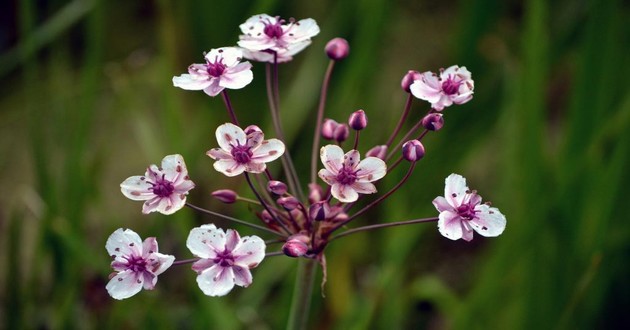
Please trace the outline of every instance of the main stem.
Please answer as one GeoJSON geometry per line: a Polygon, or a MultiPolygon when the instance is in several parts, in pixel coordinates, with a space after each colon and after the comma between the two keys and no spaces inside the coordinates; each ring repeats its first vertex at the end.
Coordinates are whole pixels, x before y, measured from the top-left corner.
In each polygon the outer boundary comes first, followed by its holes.
{"type": "Polygon", "coordinates": [[[301,330],[306,328],[308,321],[310,309],[310,306],[317,264],[316,260],[312,259],[301,258],[299,261],[291,307],[287,327],[288,330],[301,330]]]}

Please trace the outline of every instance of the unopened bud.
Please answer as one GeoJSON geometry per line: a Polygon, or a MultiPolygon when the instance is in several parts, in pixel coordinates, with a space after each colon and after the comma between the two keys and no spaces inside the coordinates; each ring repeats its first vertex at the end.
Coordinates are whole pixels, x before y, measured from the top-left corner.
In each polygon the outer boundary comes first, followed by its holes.
{"type": "Polygon", "coordinates": [[[221,190],[217,190],[211,193],[211,195],[220,201],[227,204],[231,204],[235,202],[236,202],[238,196],[237,193],[232,190],[227,189],[223,189],[221,190]]]}
{"type": "Polygon", "coordinates": [[[424,157],[425,153],[424,147],[420,141],[416,140],[411,140],[404,143],[402,148],[403,158],[408,161],[413,162],[417,161],[424,157]]]}
{"type": "Polygon", "coordinates": [[[249,125],[244,129],[244,133],[247,135],[248,135],[255,132],[262,132],[262,131],[258,126],[254,125],[249,125]]]}
{"type": "Polygon", "coordinates": [[[355,130],[360,130],[364,129],[367,125],[368,122],[367,117],[364,111],[362,110],[358,110],[354,112],[353,112],[349,118],[348,125],[355,130]]]}
{"type": "Polygon", "coordinates": [[[333,140],[334,138],[334,133],[339,124],[334,120],[330,119],[325,119],[322,125],[322,128],[321,133],[324,138],[329,140],[333,140]]]}
{"type": "Polygon", "coordinates": [[[287,191],[287,186],[283,182],[275,180],[270,180],[267,185],[267,189],[269,192],[279,196],[284,195],[287,191]]]}
{"type": "Polygon", "coordinates": [[[401,86],[404,91],[408,93],[410,93],[410,88],[411,84],[413,84],[415,80],[417,80],[421,79],[421,73],[417,71],[413,70],[409,70],[403,77],[401,82],[401,86]]]}
{"type": "Polygon", "coordinates": [[[277,203],[288,211],[296,209],[300,203],[299,202],[295,197],[290,196],[288,197],[284,197],[278,198],[277,203]]]}
{"type": "Polygon", "coordinates": [[[309,208],[309,218],[312,220],[320,221],[325,220],[331,216],[331,212],[329,204],[325,201],[321,201],[314,204],[312,204],[309,208]]]}
{"type": "Polygon", "coordinates": [[[308,244],[310,243],[310,239],[307,235],[303,234],[296,234],[287,238],[285,243],[282,248],[283,253],[288,256],[296,258],[304,255],[308,252],[309,248],[308,244]]]}
{"type": "Polygon", "coordinates": [[[388,148],[387,145],[379,145],[372,148],[366,153],[366,157],[375,157],[381,159],[381,160],[385,160],[388,148]]]}
{"type": "Polygon", "coordinates": [[[322,200],[323,191],[321,187],[317,184],[316,183],[312,183],[308,185],[309,187],[309,194],[308,198],[310,203],[313,204],[318,202],[322,200]]]}
{"type": "Polygon", "coordinates": [[[343,142],[348,138],[349,134],[349,129],[348,125],[344,124],[339,124],[336,128],[334,132],[334,138],[338,143],[342,143],[343,142]]]}
{"type": "Polygon", "coordinates": [[[327,55],[330,59],[338,61],[348,56],[349,52],[349,45],[346,39],[340,38],[335,38],[326,43],[325,50],[327,55]]]}
{"type": "Polygon", "coordinates": [[[444,125],[444,121],[443,117],[441,113],[433,113],[426,115],[422,120],[422,125],[425,129],[429,130],[434,131],[440,130],[443,126],[444,125]]]}

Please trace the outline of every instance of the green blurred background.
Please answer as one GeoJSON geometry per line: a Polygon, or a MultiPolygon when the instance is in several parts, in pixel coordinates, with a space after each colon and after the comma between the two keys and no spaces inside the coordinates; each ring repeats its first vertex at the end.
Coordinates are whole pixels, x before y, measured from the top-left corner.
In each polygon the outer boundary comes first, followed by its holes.
{"type": "MultiPolygon", "coordinates": [[[[364,153],[370,144],[383,143],[398,119],[406,97],[398,85],[406,70],[432,71],[458,63],[472,71],[476,86],[474,99],[468,104],[447,109],[445,129],[424,139],[427,154],[407,185],[380,207],[357,220],[353,226],[437,215],[430,201],[443,192],[443,179],[453,171],[466,176],[470,185],[507,215],[507,229],[499,238],[453,242],[439,235],[434,224],[389,229],[349,236],[328,246],[328,281],[323,296],[316,284],[310,326],[314,329],[583,329],[628,327],[630,320],[630,230],[625,189],[630,183],[630,95],[628,86],[630,43],[628,4],[618,1],[388,1],[384,0],[318,1],[150,1],[94,0],[56,1],[8,0],[0,4],[0,182],[0,328],[158,328],[275,329],[285,327],[297,260],[283,257],[268,258],[254,272],[254,284],[222,298],[205,297],[197,287],[194,273],[186,266],[173,268],[160,277],[156,291],[144,292],[124,301],[114,301],[105,293],[110,260],[103,246],[108,236],[118,227],[131,228],[143,237],[157,236],[161,251],[189,259],[184,243],[190,228],[211,221],[224,228],[235,226],[184,210],[173,216],[141,215],[141,205],[123,198],[118,184],[168,154],[182,153],[197,186],[189,197],[190,202],[256,222],[247,206],[225,206],[209,197],[211,191],[226,187],[245,192],[242,180],[226,178],[214,171],[205,151],[215,146],[214,129],[228,119],[220,99],[172,87],[171,76],[182,74],[190,63],[201,61],[203,50],[236,44],[240,24],[254,13],[316,19],[322,29],[311,46],[280,69],[282,117],[302,179],[308,179],[311,136],[312,124],[320,86],[327,61],[322,48],[332,36],[348,38],[352,54],[335,68],[326,115],[344,122],[351,111],[364,108],[371,122],[360,148],[364,153]]],[[[255,81],[245,89],[230,92],[241,123],[270,128],[262,64],[254,64],[255,81]]],[[[406,127],[410,127],[427,109],[427,104],[417,101],[406,127]]],[[[384,192],[404,174],[404,166],[379,185],[384,192]]],[[[237,226],[243,235],[261,233],[237,226]]]]}

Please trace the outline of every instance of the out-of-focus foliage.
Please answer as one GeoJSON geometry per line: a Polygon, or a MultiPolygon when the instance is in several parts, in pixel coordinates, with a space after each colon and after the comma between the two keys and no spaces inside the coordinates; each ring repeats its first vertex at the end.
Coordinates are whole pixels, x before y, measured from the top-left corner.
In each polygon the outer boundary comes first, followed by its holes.
{"type": "MultiPolygon", "coordinates": [[[[354,109],[364,109],[371,120],[359,149],[384,141],[395,124],[406,99],[398,84],[406,70],[433,71],[456,63],[469,68],[475,80],[475,98],[466,105],[446,109],[444,129],[424,139],[427,153],[408,184],[378,209],[355,221],[362,224],[435,216],[431,200],[442,193],[444,177],[456,171],[506,215],[509,223],[503,235],[494,239],[475,238],[473,242],[452,242],[440,236],[434,224],[390,229],[349,236],[328,247],[328,282],[322,295],[316,287],[310,324],[314,328],[349,329],[380,328],[534,329],[563,328],[607,328],[629,323],[630,234],[623,187],[630,185],[630,122],[628,6],[620,1],[396,1],[148,1],[94,0],[52,1],[13,0],[2,3],[0,74],[0,283],[2,329],[75,327],[265,329],[285,326],[297,260],[281,257],[268,258],[254,272],[254,284],[222,298],[208,298],[196,287],[195,274],[186,266],[173,268],[162,275],[156,289],[119,302],[108,297],[105,289],[110,261],[104,248],[105,239],[118,227],[131,228],[143,237],[157,236],[161,250],[182,259],[191,257],[183,244],[191,227],[213,221],[222,228],[235,226],[184,210],[171,217],[140,214],[140,205],[123,198],[118,183],[171,153],[182,153],[197,187],[190,195],[191,202],[256,222],[247,206],[226,206],[210,199],[210,191],[221,188],[241,189],[242,180],[226,178],[214,171],[204,152],[215,145],[213,130],[228,119],[221,100],[172,87],[171,77],[183,73],[189,63],[201,61],[203,50],[236,44],[239,24],[256,13],[317,19],[322,31],[309,48],[281,68],[281,113],[303,181],[308,179],[311,133],[314,111],[326,63],[323,47],[330,38],[341,36],[351,43],[351,54],[335,68],[326,115],[343,122],[354,109]]],[[[262,65],[256,64],[253,84],[230,94],[241,122],[270,128],[262,65]]],[[[429,107],[418,100],[409,119],[408,129],[429,107]]],[[[394,185],[404,173],[403,168],[380,183],[381,192],[394,185]]],[[[254,233],[250,228],[237,227],[246,235],[254,233]]]]}

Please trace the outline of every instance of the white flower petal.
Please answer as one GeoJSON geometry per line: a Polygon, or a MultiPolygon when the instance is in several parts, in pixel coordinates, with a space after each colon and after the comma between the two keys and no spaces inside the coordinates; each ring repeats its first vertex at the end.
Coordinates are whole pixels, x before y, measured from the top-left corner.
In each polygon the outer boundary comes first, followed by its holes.
{"type": "Polygon", "coordinates": [[[251,272],[248,268],[235,265],[232,268],[234,276],[235,285],[237,285],[243,287],[248,287],[253,282],[253,278],[251,272]]]}
{"type": "Polygon", "coordinates": [[[448,211],[455,212],[456,212],[452,205],[450,205],[447,199],[441,196],[437,196],[433,201],[433,204],[436,208],[438,212],[448,211]]]}
{"type": "Polygon", "coordinates": [[[343,159],[343,163],[346,168],[349,168],[354,169],[358,164],[360,160],[360,153],[356,150],[351,150],[345,154],[343,159]]]}
{"type": "Polygon", "coordinates": [[[152,257],[157,258],[157,266],[159,267],[154,268],[151,270],[156,276],[161,274],[169,268],[170,268],[175,260],[175,256],[163,254],[159,253],[154,253],[152,257]]]}
{"type": "Polygon", "coordinates": [[[433,103],[437,102],[440,98],[442,89],[439,81],[437,76],[431,72],[423,72],[420,79],[414,81],[410,86],[410,90],[412,94],[417,98],[433,103]]]}
{"type": "Polygon", "coordinates": [[[202,90],[208,95],[213,97],[217,95],[223,91],[224,87],[220,85],[220,79],[218,78],[212,78],[209,85],[202,90]]]}
{"type": "Polygon", "coordinates": [[[253,81],[253,73],[251,70],[252,65],[248,62],[244,62],[239,64],[236,66],[227,70],[221,77],[219,84],[220,86],[231,89],[240,89],[246,86],[253,81]]]}
{"type": "Polygon", "coordinates": [[[242,174],[246,170],[246,166],[238,163],[232,159],[220,160],[216,161],[213,165],[215,169],[220,172],[229,177],[233,177],[242,174]]]}
{"type": "Polygon", "coordinates": [[[477,218],[471,220],[470,224],[475,231],[481,235],[487,237],[494,237],[498,236],[503,233],[506,226],[506,218],[498,209],[484,204],[477,206],[474,210],[479,211],[477,214],[477,218]]]}
{"type": "Polygon", "coordinates": [[[445,180],[445,193],[444,197],[448,200],[449,204],[456,208],[461,205],[466,195],[466,192],[469,190],[466,184],[466,179],[460,175],[452,173],[445,180]]]}
{"type": "Polygon", "coordinates": [[[110,280],[106,286],[108,293],[115,299],[119,300],[128,298],[138,293],[142,289],[144,280],[142,276],[137,276],[134,272],[130,270],[126,270],[117,274],[110,280]]]}
{"type": "Polygon", "coordinates": [[[172,77],[173,86],[181,88],[185,90],[202,90],[208,87],[211,83],[210,76],[206,77],[194,76],[190,74],[182,74],[182,75],[172,77]]]}
{"type": "Polygon", "coordinates": [[[387,173],[387,167],[385,162],[379,158],[375,157],[367,157],[360,162],[357,167],[358,170],[357,175],[357,182],[371,182],[376,181],[384,177],[387,173]]]}
{"type": "Polygon", "coordinates": [[[192,229],[189,234],[186,244],[187,248],[196,256],[202,258],[215,258],[218,252],[222,252],[225,245],[225,235],[223,231],[212,224],[207,224],[192,229]]]}
{"type": "Polygon", "coordinates": [[[130,229],[125,229],[119,228],[110,235],[106,242],[106,249],[110,256],[123,256],[134,255],[141,256],[143,243],[139,235],[130,229]]]}
{"type": "Polygon", "coordinates": [[[259,163],[261,162],[265,163],[270,162],[277,159],[282,156],[285,151],[285,146],[283,142],[277,139],[269,139],[262,142],[259,147],[252,150],[252,161],[259,163]]]}
{"type": "Polygon", "coordinates": [[[326,169],[335,175],[337,175],[343,166],[343,162],[344,154],[343,150],[337,145],[326,145],[320,149],[320,157],[322,162],[326,169]]]}
{"type": "Polygon", "coordinates": [[[215,264],[215,265],[204,271],[198,275],[197,280],[198,285],[205,294],[209,296],[223,296],[230,292],[234,286],[234,275],[231,267],[225,268],[215,264]]]}
{"type": "Polygon", "coordinates": [[[463,234],[462,221],[459,215],[455,213],[448,211],[444,211],[439,214],[438,227],[439,231],[443,236],[452,240],[457,240],[462,238],[463,234]]]}
{"type": "Polygon", "coordinates": [[[320,29],[315,20],[310,18],[306,18],[308,19],[303,19],[295,23],[290,25],[286,32],[283,36],[289,43],[294,43],[309,39],[320,33],[320,29]]]}
{"type": "Polygon", "coordinates": [[[133,176],[128,178],[120,184],[121,190],[124,196],[132,200],[141,201],[150,199],[156,196],[150,188],[154,187],[148,182],[146,176],[133,176]]]}
{"type": "Polygon", "coordinates": [[[377,190],[373,183],[365,182],[356,182],[351,185],[351,186],[357,193],[364,194],[372,194],[377,192],[377,190]]]}
{"type": "Polygon", "coordinates": [[[247,236],[242,238],[239,246],[233,251],[233,255],[235,259],[235,263],[244,267],[253,268],[255,267],[264,259],[266,246],[264,242],[260,237],[256,236],[247,236]]]}
{"type": "Polygon", "coordinates": [[[337,175],[334,174],[329,171],[330,170],[324,169],[320,169],[319,173],[318,171],[318,176],[324,181],[328,184],[331,185],[335,184],[337,181],[337,175]]]}
{"type": "Polygon", "coordinates": [[[332,184],[331,193],[335,198],[344,203],[348,203],[355,202],[358,198],[358,193],[350,186],[337,183],[333,185],[332,184]]]}
{"type": "Polygon", "coordinates": [[[219,126],[215,133],[216,138],[220,147],[228,153],[232,150],[233,146],[240,145],[245,145],[247,141],[246,136],[243,130],[239,127],[233,124],[229,123],[224,124],[219,126]]]}

